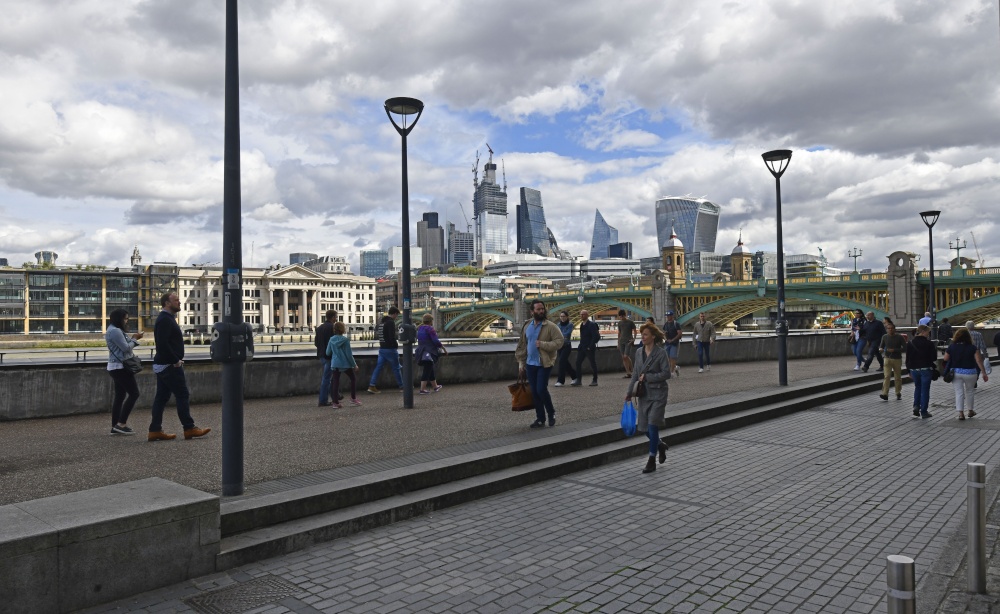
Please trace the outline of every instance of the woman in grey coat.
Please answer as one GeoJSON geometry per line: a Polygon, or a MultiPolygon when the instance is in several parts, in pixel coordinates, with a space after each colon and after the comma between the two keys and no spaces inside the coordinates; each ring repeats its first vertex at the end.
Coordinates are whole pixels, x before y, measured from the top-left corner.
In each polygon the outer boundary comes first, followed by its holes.
{"type": "Polygon", "coordinates": [[[655,324],[647,323],[640,328],[642,347],[640,351],[636,352],[633,373],[625,401],[631,400],[639,381],[645,382],[646,394],[641,397],[636,397],[636,408],[638,416],[637,430],[646,432],[649,439],[649,457],[643,473],[650,473],[656,470],[657,454],[661,464],[665,462],[667,446],[666,442],[660,439],[659,428],[666,428],[665,415],[668,393],[667,381],[670,377],[669,359],[663,345],[665,338],[664,334],[655,324]]]}

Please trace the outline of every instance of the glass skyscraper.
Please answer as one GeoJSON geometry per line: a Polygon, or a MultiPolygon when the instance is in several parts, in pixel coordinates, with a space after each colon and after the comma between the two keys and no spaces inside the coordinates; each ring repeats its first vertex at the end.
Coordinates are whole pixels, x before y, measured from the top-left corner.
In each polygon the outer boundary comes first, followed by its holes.
{"type": "Polygon", "coordinates": [[[507,196],[505,188],[496,183],[496,166],[492,161],[492,151],[489,161],[484,168],[484,177],[482,182],[476,181],[473,201],[475,230],[476,256],[481,266],[484,262],[483,254],[507,254],[508,249],[507,196]]]}
{"type": "Polygon", "coordinates": [[[672,227],[688,253],[699,252],[714,252],[715,248],[720,216],[720,207],[706,200],[686,197],[663,197],[656,202],[655,209],[658,242],[660,249],[668,242],[672,227]]]}
{"type": "Polygon", "coordinates": [[[609,258],[609,247],[613,244],[618,243],[618,230],[608,225],[598,209],[596,211],[595,222],[589,259],[609,258]]]}
{"type": "Polygon", "coordinates": [[[384,250],[362,250],[360,253],[360,275],[373,278],[378,278],[384,276],[389,267],[388,251],[384,250]]]}
{"type": "Polygon", "coordinates": [[[516,217],[517,229],[517,253],[532,253],[544,256],[550,255],[551,248],[540,191],[534,189],[522,187],[520,191],[520,203],[517,207],[516,217]]]}

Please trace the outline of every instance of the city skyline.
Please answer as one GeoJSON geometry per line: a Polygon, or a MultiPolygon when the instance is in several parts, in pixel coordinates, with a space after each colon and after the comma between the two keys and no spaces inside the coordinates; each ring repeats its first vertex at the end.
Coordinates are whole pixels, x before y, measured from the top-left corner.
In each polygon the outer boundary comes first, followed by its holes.
{"type": "MultiPolygon", "coordinates": [[[[789,147],[795,153],[782,181],[786,251],[811,253],[818,246],[843,268],[852,246],[864,251],[858,267],[884,270],[885,245],[916,252],[927,265],[927,232],[917,214],[930,208],[944,211],[935,230],[935,262],[948,262],[947,240],[968,240],[970,258],[1000,263],[1000,244],[984,240],[995,235],[991,187],[1000,165],[993,118],[997,113],[997,6],[984,0],[962,0],[960,7],[880,2],[837,5],[756,2],[698,6],[673,1],[630,3],[610,13],[605,3],[578,2],[571,14],[543,4],[423,3],[417,11],[435,27],[411,29],[394,19],[396,5],[276,1],[240,4],[240,74],[244,265],[266,267],[300,251],[345,256],[356,270],[361,250],[400,244],[399,140],[381,110],[384,99],[405,94],[425,101],[427,110],[409,140],[411,220],[429,210],[465,229],[458,202],[472,215],[468,176],[476,152],[492,147],[511,184],[540,190],[561,248],[579,256],[589,252],[595,203],[613,212],[614,224],[638,256],[654,253],[657,241],[651,203],[665,194],[707,194],[726,211],[716,249],[725,252],[735,243],[740,226],[746,243],[765,250],[775,248],[774,182],[759,157],[766,150],[789,147]],[[664,46],[663,31],[677,34],[664,46]]],[[[9,0],[0,27],[0,80],[6,93],[0,105],[0,257],[18,265],[40,249],[60,253],[60,262],[125,265],[133,243],[159,260],[187,263],[221,261],[223,6],[89,0],[62,5],[9,0]]]]}

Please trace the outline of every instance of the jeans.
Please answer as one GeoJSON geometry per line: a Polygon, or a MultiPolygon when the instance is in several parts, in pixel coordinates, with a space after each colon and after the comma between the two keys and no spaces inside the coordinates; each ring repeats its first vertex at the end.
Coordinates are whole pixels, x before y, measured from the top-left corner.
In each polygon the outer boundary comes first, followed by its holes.
{"type": "Polygon", "coordinates": [[[126,424],[129,416],[135,405],[140,394],[134,374],[126,368],[112,370],[108,372],[114,383],[115,390],[112,408],[112,426],[119,424],[126,424]]]}
{"type": "Polygon", "coordinates": [[[593,381],[597,381],[596,346],[588,348],[578,348],[576,363],[577,379],[582,379],[582,367],[584,359],[588,359],[593,373],[593,381]]]}
{"type": "Polygon", "coordinates": [[[864,371],[868,369],[872,362],[876,357],[879,364],[879,368],[884,368],[884,360],[878,344],[873,342],[870,345],[866,361],[863,366],[864,371]]]}
{"type": "Polygon", "coordinates": [[[387,348],[380,348],[378,355],[377,363],[372,373],[370,380],[369,387],[376,387],[377,378],[384,365],[388,365],[393,371],[399,389],[403,387],[400,362],[397,349],[387,348]]]}
{"type": "Polygon", "coordinates": [[[649,441],[649,456],[653,457],[657,455],[660,442],[659,431],[659,427],[652,425],[647,425],[647,434],[649,441]]]}
{"type": "Polygon", "coordinates": [[[172,394],[175,397],[178,417],[184,429],[187,430],[195,427],[194,421],[190,414],[190,394],[187,385],[183,367],[170,366],[165,370],[156,374],[156,392],[153,400],[149,432],[162,432],[162,419],[166,404],[172,394]]]}
{"type": "Polygon", "coordinates": [[[554,420],[555,410],[547,387],[551,371],[551,367],[543,367],[528,364],[526,368],[527,379],[530,387],[535,405],[536,415],[537,422],[544,422],[546,417],[546,411],[550,421],[554,420]]]}
{"type": "Polygon", "coordinates": [[[706,365],[711,366],[710,353],[710,342],[705,342],[697,341],[696,343],[699,362],[699,368],[704,368],[706,365]]]}
{"type": "Polygon", "coordinates": [[[913,405],[914,409],[918,409],[921,413],[926,414],[928,410],[929,402],[929,395],[932,378],[932,369],[911,369],[909,372],[914,384],[914,396],[913,405]]]}
{"type": "Polygon", "coordinates": [[[852,351],[856,358],[856,363],[859,368],[864,362],[864,354],[865,342],[863,340],[852,343],[852,351]]]}
{"type": "MultiPolygon", "coordinates": [[[[324,405],[330,401],[332,372],[330,367],[331,361],[329,357],[321,358],[322,370],[322,378],[319,393],[319,404],[324,405]]],[[[335,397],[340,396],[335,393],[335,397]]]]}
{"type": "Polygon", "coordinates": [[[887,395],[893,380],[893,374],[895,374],[895,390],[898,397],[901,393],[902,385],[901,373],[902,363],[902,358],[884,358],[884,377],[882,389],[882,394],[887,395]]]}
{"type": "Polygon", "coordinates": [[[558,363],[557,380],[558,383],[565,383],[565,376],[568,374],[572,381],[577,379],[577,372],[570,364],[569,358],[572,350],[569,340],[565,340],[564,344],[559,350],[557,359],[558,363]]]}
{"type": "Polygon", "coordinates": [[[970,410],[974,410],[974,403],[975,385],[978,378],[978,374],[973,374],[955,373],[953,383],[955,395],[957,411],[970,410]]]}

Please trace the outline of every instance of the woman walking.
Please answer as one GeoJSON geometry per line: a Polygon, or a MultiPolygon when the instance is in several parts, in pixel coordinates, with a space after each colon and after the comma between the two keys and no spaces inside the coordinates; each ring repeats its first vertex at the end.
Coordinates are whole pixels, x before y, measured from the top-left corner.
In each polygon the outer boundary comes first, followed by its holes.
{"type": "Polygon", "coordinates": [[[935,344],[930,340],[931,328],[925,325],[919,325],[916,329],[912,340],[908,342],[906,350],[906,365],[914,385],[913,416],[925,419],[933,417],[928,411],[931,382],[937,358],[937,350],[935,344]]]}
{"type": "MultiPolygon", "coordinates": [[[[327,345],[326,355],[330,357],[330,364],[332,375],[332,383],[331,390],[334,397],[338,397],[341,373],[346,374],[350,382],[351,405],[359,406],[363,405],[357,398],[357,380],[356,375],[358,367],[351,350],[349,339],[345,335],[347,326],[342,322],[337,321],[333,326],[333,335],[327,345]]],[[[332,406],[335,410],[342,406],[338,399],[332,406]]]]}
{"type": "Polygon", "coordinates": [[[564,341],[558,352],[557,359],[558,363],[557,380],[554,387],[562,387],[565,383],[565,378],[568,373],[571,381],[577,379],[577,372],[570,363],[570,354],[572,350],[571,337],[575,327],[569,318],[569,314],[565,311],[560,311],[557,325],[563,336],[564,341]]]}
{"type": "Polygon", "coordinates": [[[119,308],[110,312],[109,317],[110,323],[106,331],[105,338],[109,353],[107,371],[114,383],[114,397],[112,407],[112,421],[111,434],[134,435],[134,431],[126,425],[128,418],[140,395],[134,373],[122,364],[133,355],[133,349],[143,336],[142,332],[135,333],[129,338],[126,334],[129,316],[125,310],[119,308]]]}
{"type": "Polygon", "coordinates": [[[865,339],[864,328],[866,321],[864,311],[858,308],[855,312],[856,317],[852,319],[851,330],[851,347],[856,359],[855,371],[860,371],[864,360],[865,339]]]}
{"type": "Polygon", "coordinates": [[[441,354],[448,354],[446,349],[440,341],[432,324],[433,318],[431,314],[424,314],[421,325],[417,331],[417,339],[416,356],[418,363],[423,369],[421,377],[419,394],[427,394],[440,391],[443,387],[436,382],[435,364],[441,354]]]}
{"type": "Polygon", "coordinates": [[[650,473],[656,470],[657,455],[660,464],[665,463],[667,446],[666,442],[660,439],[660,429],[666,427],[665,418],[665,407],[667,403],[668,391],[667,381],[670,377],[669,360],[663,344],[665,338],[663,332],[654,324],[645,323],[640,329],[641,348],[636,354],[634,368],[625,400],[630,401],[635,396],[638,417],[637,430],[645,430],[649,439],[649,457],[643,473],[650,473]],[[635,395],[640,382],[644,383],[645,391],[640,397],[635,395]]]}
{"type": "Polygon", "coordinates": [[[946,363],[946,368],[952,370],[954,374],[953,386],[955,391],[956,407],[959,420],[965,420],[966,416],[963,410],[967,410],[969,419],[975,416],[974,405],[975,386],[978,378],[977,368],[983,372],[983,381],[988,382],[989,376],[985,373],[982,355],[973,343],[969,331],[963,327],[956,331],[952,343],[948,347],[944,356],[946,363]]]}

